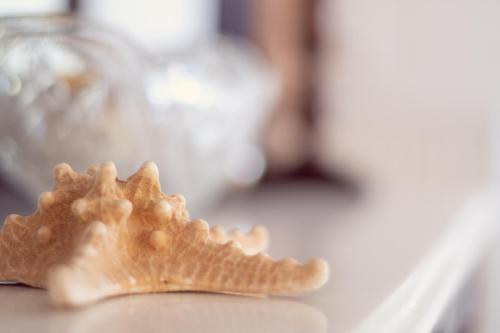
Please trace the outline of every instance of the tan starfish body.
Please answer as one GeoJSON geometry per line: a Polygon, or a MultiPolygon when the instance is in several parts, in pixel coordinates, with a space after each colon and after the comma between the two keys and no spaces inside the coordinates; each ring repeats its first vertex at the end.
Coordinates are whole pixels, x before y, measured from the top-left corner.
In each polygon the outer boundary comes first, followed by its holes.
{"type": "Polygon", "coordinates": [[[149,162],[145,163],[138,172],[124,181],[118,180],[114,163],[107,162],[98,167],[92,167],[84,174],[75,173],[66,163],[54,167],[55,189],[40,196],[37,211],[31,216],[9,215],[0,234],[0,280],[14,280],[34,287],[47,288],[52,302],[59,305],[80,305],[111,296],[123,294],[185,290],[245,294],[284,294],[313,290],[324,284],[328,277],[328,266],[322,259],[314,259],[303,265],[289,258],[276,262],[263,252],[267,244],[267,231],[262,227],[255,227],[247,236],[239,232],[226,233],[219,227],[210,228],[204,220],[189,220],[184,198],[179,195],[167,196],[161,192],[156,164],[149,162]]]}

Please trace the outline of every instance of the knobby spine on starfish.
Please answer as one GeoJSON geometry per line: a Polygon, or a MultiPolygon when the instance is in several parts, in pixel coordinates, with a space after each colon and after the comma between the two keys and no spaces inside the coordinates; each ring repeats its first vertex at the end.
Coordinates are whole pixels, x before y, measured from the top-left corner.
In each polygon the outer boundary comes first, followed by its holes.
{"type": "Polygon", "coordinates": [[[98,166],[93,166],[84,173],[76,173],[65,162],[54,167],[55,188],[40,195],[36,212],[30,216],[9,215],[0,233],[0,280],[12,280],[35,287],[48,289],[51,302],[57,305],[77,306],[115,295],[186,290],[256,295],[297,293],[317,289],[328,279],[328,265],[322,259],[314,259],[302,265],[290,258],[274,261],[263,251],[268,244],[267,230],[262,227],[254,227],[247,235],[237,232],[226,233],[221,227],[210,228],[203,219],[190,220],[185,204],[185,199],[180,195],[166,195],[161,191],[157,166],[151,162],[146,162],[139,171],[126,180],[118,180],[115,165],[109,161],[98,166]]]}

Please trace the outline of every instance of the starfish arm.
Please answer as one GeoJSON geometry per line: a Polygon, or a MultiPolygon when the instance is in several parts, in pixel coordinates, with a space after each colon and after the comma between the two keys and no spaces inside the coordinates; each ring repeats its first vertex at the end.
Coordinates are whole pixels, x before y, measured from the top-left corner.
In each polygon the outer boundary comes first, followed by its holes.
{"type": "Polygon", "coordinates": [[[0,232],[0,280],[14,280],[35,287],[46,287],[46,274],[48,269],[63,258],[70,248],[73,235],[78,233],[80,226],[78,222],[73,220],[67,203],[84,194],[92,182],[92,174],[79,174],[73,171],[69,165],[63,163],[54,167],[53,171],[55,184],[54,192],[44,192],[39,196],[37,209],[31,216],[8,215],[0,232]],[[62,234],[66,237],[57,237],[62,234]]]}
{"type": "Polygon", "coordinates": [[[313,259],[303,265],[292,259],[286,258],[280,261],[273,261],[265,252],[250,256],[245,254],[237,242],[231,241],[224,244],[217,244],[209,239],[209,230],[203,228],[203,225],[196,221],[186,226],[186,231],[178,243],[176,251],[177,255],[175,259],[176,264],[170,266],[169,279],[170,283],[178,284],[182,290],[199,290],[217,292],[245,294],[287,294],[317,289],[325,283],[328,278],[328,265],[323,259],[313,259]]]}
{"type": "Polygon", "coordinates": [[[97,221],[92,223],[87,227],[79,244],[75,249],[75,253],[68,262],[55,267],[48,273],[48,288],[50,298],[53,304],[61,306],[76,306],[86,304],[104,298],[125,293],[126,289],[121,282],[126,275],[119,256],[117,256],[117,243],[116,234],[102,222],[97,221]]]}
{"type": "Polygon", "coordinates": [[[3,227],[0,231],[0,280],[18,280],[18,272],[23,261],[28,252],[28,248],[30,244],[29,238],[34,232],[28,229],[21,220],[22,220],[22,216],[11,214],[5,220],[3,227]]]}

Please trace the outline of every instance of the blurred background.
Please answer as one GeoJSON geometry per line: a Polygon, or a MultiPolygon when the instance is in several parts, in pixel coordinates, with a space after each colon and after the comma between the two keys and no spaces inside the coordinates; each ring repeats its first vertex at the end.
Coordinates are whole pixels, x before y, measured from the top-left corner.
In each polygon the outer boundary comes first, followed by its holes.
{"type": "MultiPolygon", "coordinates": [[[[0,117],[1,219],[9,213],[31,213],[38,194],[52,186],[51,168],[64,160],[81,172],[92,163],[114,159],[121,177],[126,178],[146,160],[154,160],[159,166],[164,192],[185,194],[192,215],[214,214],[231,203],[258,202],[280,219],[279,210],[302,204],[301,233],[309,230],[320,239],[328,226],[317,221],[364,200],[372,193],[408,199],[402,204],[388,204],[403,221],[414,206],[438,209],[497,183],[500,169],[498,143],[500,139],[500,1],[445,0],[437,1],[355,0],[184,0],[106,0],[26,0],[0,2],[0,87],[0,117]],[[280,201],[268,193],[279,193],[279,198],[290,196],[293,203],[280,201]]],[[[413,257],[417,256],[416,248],[431,241],[416,230],[419,223],[430,231],[437,224],[409,219],[407,232],[416,235],[405,245],[413,257]]],[[[235,219],[229,214],[219,214],[221,221],[243,226],[252,219],[235,219]]],[[[373,214],[372,219],[396,219],[396,215],[373,214]]],[[[352,218],[354,224],[371,216],[363,209],[364,218],[352,218]]],[[[390,230],[392,222],[380,224],[390,230]]],[[[355,234],[364,232],[360,225],[355,234]]]]}
{"type": "Polygon", "coordinates": [[[263,180],[313,179],[351,191],[373,183],[397,183],[468,189],[493,179],[495,111],[499,108],[499,38],[496,33],[499,6],[493,1],[480,3],[448,1],[411,3],[352,1],[234,1],[216,0],[162,1],[102,1],[3,1],[0,14],[12,17],[2,21],[0,159],[6,185],[19,189],[29,200],[51,185],[51,166],[64,160],[79,170],[103,160],[115,160],[123,178],[135,170],[143,160],[152,159],[159,164],[166,192],[184,192],[195,211],[203,212],[231,190],[251,187],[263,180]]]}

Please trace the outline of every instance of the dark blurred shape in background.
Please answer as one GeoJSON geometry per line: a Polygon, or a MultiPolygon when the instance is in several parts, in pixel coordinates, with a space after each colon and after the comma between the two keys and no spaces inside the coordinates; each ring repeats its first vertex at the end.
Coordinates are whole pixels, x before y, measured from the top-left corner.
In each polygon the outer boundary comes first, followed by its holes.
{"type": "Polygon", "coordinates": [[[253,40],[260,48],[271,63],[281,82],[281,91],[265,133],[265,145],[268,156],[268,170],[269,178],[293,177],[328,178],[321,174],[320,169],[316,163],[316,153],[314,148],[315,132],[315,84],[317,41],[317,34],[315,17],[316,1],[295,0],[291,1],[236,1],[222,0],[221,5],[221,32],[227,34],[235,34],[253,40]]]}

